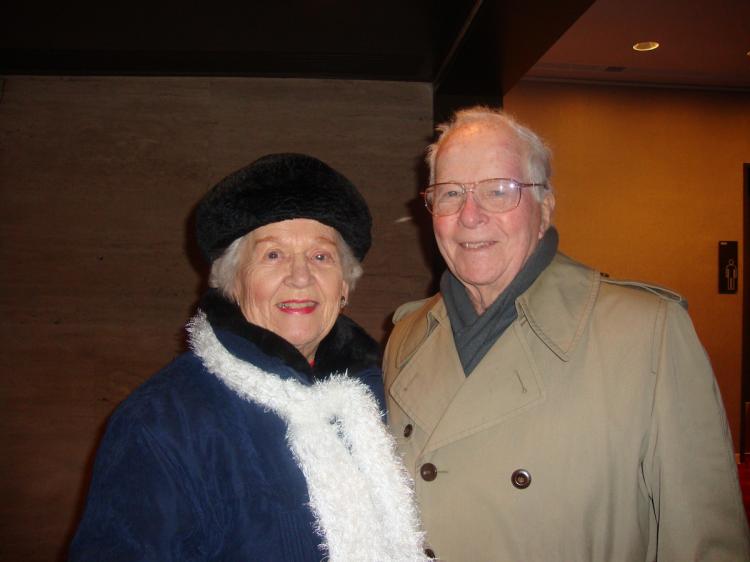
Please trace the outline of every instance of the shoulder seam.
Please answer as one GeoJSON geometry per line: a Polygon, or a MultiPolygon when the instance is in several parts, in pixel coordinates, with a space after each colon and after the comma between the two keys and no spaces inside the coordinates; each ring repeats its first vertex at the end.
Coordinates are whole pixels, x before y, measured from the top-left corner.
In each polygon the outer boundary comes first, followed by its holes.
{"type": "Polygon", "coordinates": [[[671,289],[655,284],[632,280],[621,280],[602,277],[602,282],[607,284],[644,290],[662,299],[680,304],[683,308],[687,309],[688,304],[686,299],[682,295],[671,289]]]}

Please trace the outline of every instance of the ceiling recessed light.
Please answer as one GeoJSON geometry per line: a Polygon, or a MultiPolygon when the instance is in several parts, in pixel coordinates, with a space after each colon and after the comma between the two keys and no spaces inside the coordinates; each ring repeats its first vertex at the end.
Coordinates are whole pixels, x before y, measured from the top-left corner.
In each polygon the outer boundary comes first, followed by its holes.
{"type": "Polygon", "coordinates": [[[659,43],[654,41],[645,41],[641,42],[638,42],[634,44],[632,48],[637,51],[649,51],[657,49],[659,47],[659,43]]]}

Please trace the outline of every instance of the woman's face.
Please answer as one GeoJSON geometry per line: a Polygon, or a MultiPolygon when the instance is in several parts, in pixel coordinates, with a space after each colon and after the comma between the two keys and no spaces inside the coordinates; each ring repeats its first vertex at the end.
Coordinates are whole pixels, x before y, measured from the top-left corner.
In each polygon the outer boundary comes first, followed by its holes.
{"type": "Polygon", "coordinates": [[[293,219],[265,225],[248,234],[242,247],[234,285],[234,295],[245,318],[250,322],[273,332],[290,342],[309,360],[313,360],[319,343],[330,331],[340,311],[342,299],[348,299],[348,286],[344,280],[341,258],[336,241],[337,237],[333,228],[311,219],[293,219]]]}

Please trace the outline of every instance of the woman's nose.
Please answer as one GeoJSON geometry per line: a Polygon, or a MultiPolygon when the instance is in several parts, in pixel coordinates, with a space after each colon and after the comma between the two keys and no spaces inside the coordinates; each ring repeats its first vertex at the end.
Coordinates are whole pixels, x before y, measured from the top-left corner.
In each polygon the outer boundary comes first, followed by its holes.
{"type": "Polygon", "coordinates": [[[310,279],[310,271],[308,262],[306,256],[300,255],[295,255],[292,259],[290,265],[290,270],[288,279],[290,284],[294,286],[304,286],[308,284],[310,279]]]}

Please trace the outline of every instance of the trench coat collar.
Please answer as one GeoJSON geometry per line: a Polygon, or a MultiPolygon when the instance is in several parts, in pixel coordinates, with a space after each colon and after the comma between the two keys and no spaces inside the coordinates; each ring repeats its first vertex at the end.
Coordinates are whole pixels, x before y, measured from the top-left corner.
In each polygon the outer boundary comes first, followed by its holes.
{"type": "MultiPolygon", "coordinates": [[[[537,337],[561,359],[567,361],[571,352],[580,339],[592,310],[600,287],[600,273],[577,262],[558,252],[551,263],[528,289],[516,299],[517,318],[527,322],[537,337]]],[[[445,304],[440,293],[432,297],[404,307],[397,312],[394,321],[398,321],[417,309],[421,309],[397,351],[396,361],[399,369],[404,366],[438,325],[450,325],[445,304]]]]}
{"type": "Polygon", "coordinates": [[[525,319],[537,337],[554,353],[563,361],[568,361],[570,355],[583,334],[598,294],[602,275],[597,271],[578,263],[561,253],[557,253],[552,262],[525,293],[515,301],[519,319],[525,319]]]}
{"type": "Polygon", "coordinates": [[[399,373],[390,387],[390,394],[403,410],[431,436],[424,450],[432,450],[504,420],[544,401],[545,391],[523,324],[527,324],[535,336],[563,361],[567,361],[583,333],[599,288],[599,273],[557,254],[552,263],[516,302],[519,316],[482,360],[469,378],[465,377],[452,338],[451,326],[443,300],[438,294],[420,304],[421,311],[402,320],[411,324],[395,358],[399,373]],[[499,364],[514,377],[497,377],[495,372],[499,364]]]}

